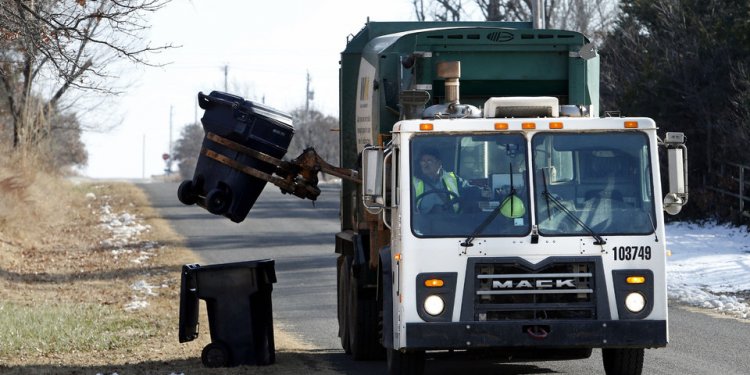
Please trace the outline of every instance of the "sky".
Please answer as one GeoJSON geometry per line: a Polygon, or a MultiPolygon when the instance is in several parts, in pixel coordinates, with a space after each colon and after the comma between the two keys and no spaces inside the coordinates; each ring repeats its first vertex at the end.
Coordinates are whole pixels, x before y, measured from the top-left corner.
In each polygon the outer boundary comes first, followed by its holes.
{"type": "Polygon", "coordinates": [[[147,178],[164,173],[165,164],[161,155],[168,153],[170,142],[170,127],[172,144],[178,139],[183,126],[199,121],[203,111],[197,105],[197,92],[225,91],[225,74],[228,91],[284,111],[304,106],[308,72],[314,96],[311,106],[321,112],[338,117],[338,63],[348,37],[357,33],[369,19],[373,21],[406,21],[415,19],[411,0],[383,0],[375,1],[353,0],[285,0],[281,1],[215,0],[174,0],[150,17],[151,29],[144,35],[153,46],[167,44],[180,46],[149,58],[154,63],[170,63],[164,67],[133,67],[120,74],[121,80],[133,83],[104,110],[119,122],[117,128],[108,132],[88,132],[83,136],[89,155],[88,166],[80,171],[83,175],[95,178],[147,178]]]}

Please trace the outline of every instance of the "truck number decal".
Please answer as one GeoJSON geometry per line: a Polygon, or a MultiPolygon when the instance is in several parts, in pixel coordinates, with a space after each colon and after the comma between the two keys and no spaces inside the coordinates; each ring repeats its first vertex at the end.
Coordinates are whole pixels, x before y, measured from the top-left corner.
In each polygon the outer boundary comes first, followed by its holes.
{"type": "Polygon", "coordinates": [[[611,250],[613,250],[614,261],[623,260],[627,261],[640,259],[641,260],[650,260],[652,252],[650,246],[621,246],[619,247],[615,247],[611,250]]]}

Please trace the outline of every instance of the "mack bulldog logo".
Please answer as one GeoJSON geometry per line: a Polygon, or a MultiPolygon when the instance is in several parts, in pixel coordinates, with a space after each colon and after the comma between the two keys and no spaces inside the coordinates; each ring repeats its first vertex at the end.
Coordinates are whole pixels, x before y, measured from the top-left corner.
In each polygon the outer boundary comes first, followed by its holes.
{"type": "Polygon", "coordinates": [[[570,288],[575,289],[576,287],[574,279],[546,279],[526,280],[523,279],[519,280],[506,280],[502,281],[498,280],[493,280],[492,285],[492,289],[559,289],[570,288]]]}

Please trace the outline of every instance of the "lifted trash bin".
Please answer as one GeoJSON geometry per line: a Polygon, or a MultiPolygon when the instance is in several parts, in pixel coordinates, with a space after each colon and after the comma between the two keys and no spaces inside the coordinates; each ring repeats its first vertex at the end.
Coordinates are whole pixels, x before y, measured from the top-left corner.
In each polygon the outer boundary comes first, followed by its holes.
{"type": "Polygon", "coordinates": [[[243,221],[261,193],[267,182],[266,176],[272,176],[277,166],[267,161],[282,159],[286,153],[294,133],[291,115],[259,103],[245,100],[241,97],[223,92],[214,91],[207,95],[198,93],[198,103],[205,111],[201,120],[205,133],[201,150],[192,179],[183,181],[178,190],[178,198],[184,204],[189,205],[196,204],[217,215],[222,215],[235,222],[243,221]],[[252,170],[257,175],[250,175],[243,171],[244,167],[252,170]],[[257,155],[252,156],[248,151],[257,155]]]}
{"type": "Polygon", "coordinates": [[[207,367],[226,367],[242,365],[269,365],[275,363],[275,350],[273,332],[271,292],[272,284],[276,282],[274,260],[263,260],[201,266],[197,264],[185,264],[182,269],[180,298],[179,339],[180,343],[191,341],[198,337],[199,299],[203,299],[206,303],[211,341],[202,351],[202,363],[207,367]]]}

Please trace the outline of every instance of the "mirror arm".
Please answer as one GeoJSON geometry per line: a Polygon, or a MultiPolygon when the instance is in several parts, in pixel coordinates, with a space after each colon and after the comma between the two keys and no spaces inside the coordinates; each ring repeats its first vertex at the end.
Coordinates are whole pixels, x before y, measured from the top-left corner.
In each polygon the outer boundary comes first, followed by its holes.
{"type": "MultiPolygon", "coordinates": [[[[382,184],[382,190],[384,199],[384,203],[386,202],[385,198],[387,195],[387,180],[388,176],[386,175],[387,167],[387,161],[392,158],[393,154],[393,149],[389,147],[385,151],[383,162],[383,168],[382,173],[383,171],[382,184]]],[[[385,226],[391,229],[391,226],[387,219],[386,210],[390,210],[388,209],[392,208],[386,205],[382,205],[383,210],[382,215],[382,219],[385,226]]],[[[391,168],[393,169],[393,165],[391,168]]]]}
{"type": "Polygon", "coordinates": [[[684,143],[677,146],[677,147],[682,149],[683,162],[683,166],[684,184],[684,193],[679,194],[683,201],[683,205],[687,204],[688,200],[688,185],[689,187],[688,178],[688,159],[687,148],[684,143]]]}

